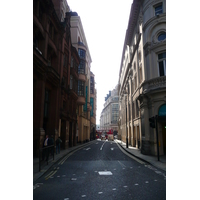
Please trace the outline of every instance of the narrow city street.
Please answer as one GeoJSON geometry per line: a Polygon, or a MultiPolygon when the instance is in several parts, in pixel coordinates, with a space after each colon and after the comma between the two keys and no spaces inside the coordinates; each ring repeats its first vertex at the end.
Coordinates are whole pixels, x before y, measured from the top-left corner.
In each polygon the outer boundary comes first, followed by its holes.
{"type": "Polygon", "coordinates": [[[114,199],[135,199],[144,200],[148,199],[159,200],[166,199],[166,172],[152,166],[129,155],[119,148],[118,144],[113,141],[97,140],[95,142],[81,149],[71,152],[54,165],[40,178],[34,183],[33,192],[33,199],[38,200],[42,200],[46,199],[53,200],[60,200],[87,199],[91,200],[98,199],[103,199],[107,200],[114,199]]]}

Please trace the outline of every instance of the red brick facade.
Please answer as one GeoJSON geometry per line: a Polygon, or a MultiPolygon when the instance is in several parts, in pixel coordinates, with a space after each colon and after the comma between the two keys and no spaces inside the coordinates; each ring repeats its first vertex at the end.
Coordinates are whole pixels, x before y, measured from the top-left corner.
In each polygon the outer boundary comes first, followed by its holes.
{"type": "Polygon", "coordinates": [[[76,118],[77,102],[78,66],[80,61],[77,50],[71,45],[70,28],[70,14],[66,14],[65,22],[60,22],[55,12],[54,5],[51,0],[34,0],[33,3],[33,154],[37,156],[39,148],[41,148],[43,144],[42,144],[46,134],[53,135],[55,141],[59,135],[63,141],[62,148],[65,148],[76,145],[76,132],[77,116],[76,118]]]}

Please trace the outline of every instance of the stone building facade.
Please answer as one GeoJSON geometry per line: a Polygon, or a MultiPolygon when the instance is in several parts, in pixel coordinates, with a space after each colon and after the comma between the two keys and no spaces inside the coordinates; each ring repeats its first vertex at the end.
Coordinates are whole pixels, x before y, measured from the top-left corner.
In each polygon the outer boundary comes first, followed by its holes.
{"type": "Polygon", "coordinates": [[[157,155],[156,129],[149,126],[149,118],[158,116],[158,137],[159,151],[160,155],[166,154],[166,0],[134,0],[132,4],[125,38],[119,75],[119,125],[119,133],[123,141],[137,148],[140,148],[142,153],[145,154],[157,155]]]}
{"type": "Polygon", "coordinates": [[[119,106],[118,89],[118,85],[111,91],[109,91],[109,93],[105,98],[104,108],[103,109],[100,116],[100,130],[107,132],[110,130],[112,130],[115,135],[118,133],[118,126],[119,110],[119,106]]]}

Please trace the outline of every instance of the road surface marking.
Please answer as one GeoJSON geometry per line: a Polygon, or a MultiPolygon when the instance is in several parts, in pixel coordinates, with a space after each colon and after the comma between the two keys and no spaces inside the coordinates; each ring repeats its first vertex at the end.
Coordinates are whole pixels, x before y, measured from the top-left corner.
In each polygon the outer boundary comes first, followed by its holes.
{"type": "Polygon", "coordinates": [[[111,150],[114,150],[114,148],[111,148],[111,150]]]}
{"type": "Polygon", "coordinates": [[[99,171],[99,173],[98,171],[99,175],[112,175],[112,172],[108,171],[99,171]]]}
{"type": "Polygon", "coordinates": [[[98,192],[98,194],[102,194],[104,192],[98,192]]]}
{"type": "Polygon", "coordinates": [[[86,197],[86,195],[82,195],[82,198],[86,197]]]}
{"type": "Polygon", "coordinates": [[[90,147],[86,149],[82,149],[87,151],[89,150],[92,149],[90,147]]]}
{"type": "Polygon", "coordinates": [[[104,145],[106,141],[102,144],[102,145],[100,149],[101,150],[102,150],[104,145]]]}
{"type": "Polygon", "coordinates": [[[118,160],[119,164],[123,167],[127,167],[125,165],[118,160]]]}
{"type": "Polygon", "coordinates": [[[53,171],[46,176],[45,179],[46,180],[47,180],[54,175],[57,171],[58,170],[54,171],[53,173],[53,171]]]}

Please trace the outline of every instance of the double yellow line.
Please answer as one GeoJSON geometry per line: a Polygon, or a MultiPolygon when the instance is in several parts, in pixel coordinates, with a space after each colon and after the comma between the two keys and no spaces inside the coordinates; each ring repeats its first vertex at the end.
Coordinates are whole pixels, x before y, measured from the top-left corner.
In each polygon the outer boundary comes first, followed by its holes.
{"type": "MultiPolygon", "coordinates": [[[[74,153],[79,150],[85,147],[90,145],[92,143],[85,145],[79,148],[78,148],[67,155],[57,164],[59,165],[63,165],[66,160],[74,153]]],[[[53,170],[55,171],[51,171],[46,177],[45,175],[45,180],[47,180],[54,175],[55,175],[55,173],[59,170],[53,170]]],[[[92,142],[93,143],[96,141],[92,142]]],[[[58,167],[57,169],[59,169],[58,167]]]]}
{"type": "Polygon", "coordinates": [[[57,170],[53,171],[51,171],[46,177],[45,175],[45,180],[47,180],[57,172],[57,170]]]}

